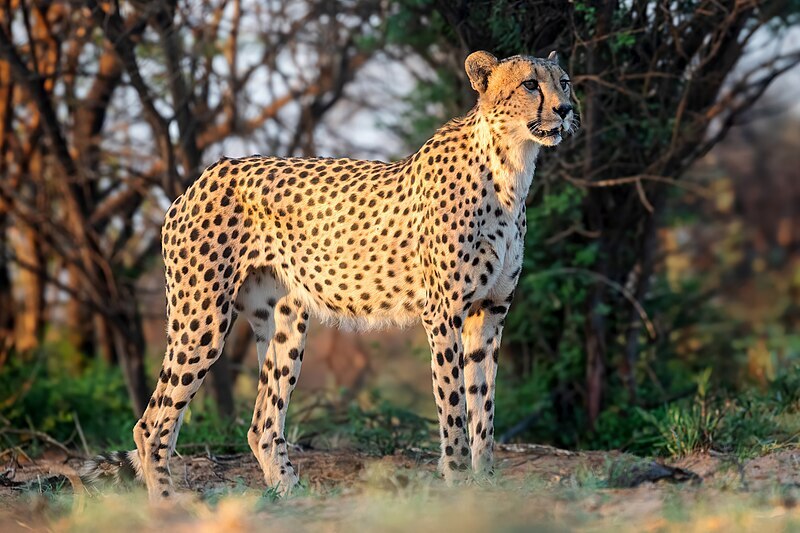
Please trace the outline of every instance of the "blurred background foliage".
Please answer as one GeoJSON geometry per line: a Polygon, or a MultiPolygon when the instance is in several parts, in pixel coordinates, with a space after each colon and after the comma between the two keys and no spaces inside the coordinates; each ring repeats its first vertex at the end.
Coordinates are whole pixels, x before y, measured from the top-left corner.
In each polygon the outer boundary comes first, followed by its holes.
{"type": "MultiPolygon", "coordinates": [[[[791,93],[798,80],[800,3],[788,1],[573,2],[389,0],[375,1],[29,2],[7,2],[0,17],[0,382],[2,448],[65,443],[76,449],[129,445],[130,425],[149,395],[163,347],[163,281],[158,250],[158,227],[168,204],[210,163],[222,154],[331,155],[393,159],[415,150],[443,122],[470,109],[476,99],[463,74],[463,60],[471,50],[486,49],[500,57],[558,51],[580,101],[582,128],[578,136],[541,156],[529,199],[524,271],[506,327],[499,374],[497,434],[503,440],[523,440],[574,448],[620,448],[638,453],[682,455],[697,450],[749,454],[795,443],[800,430],[797,420],[800,347],[800,113],[791,93]]],[[[290,440],[311,447],[352,446],[381,453],[430,444],[432,408],[424,342],[418,331],[355,336],[316,328],[300,390],[290,410],[290,440]]],[[[233,334],[183,429],[179,449],[246,449],[247,412],[255,391],[255,362],[248,328],[240,327],[233,334]]]]}

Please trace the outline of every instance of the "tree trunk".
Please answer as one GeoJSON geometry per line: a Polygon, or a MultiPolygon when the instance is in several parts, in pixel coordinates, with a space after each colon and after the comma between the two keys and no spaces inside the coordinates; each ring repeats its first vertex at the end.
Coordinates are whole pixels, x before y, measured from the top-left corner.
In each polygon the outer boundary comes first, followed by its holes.
{"type": "Polygon", "coordinates": [[[10,309],[16,309],[15,326],[15,347],[18,352],[26,352],[35,348],[39,345],[44,331],[44,307],[45,286],[40,271],[45,269],[40,243],[35,232],[27,227],[20,227],[17,232],[18,238],[13,240],[14,254],[25,268],[21,268],[17,277],[16,289],[17,295],[15,299],[17,304],[10,309]]]}
{"type": "Polygon", "coordinates": [[[97,344],[99,351],[105,362],[112,366],[118,364],[119,360],[114,342],[114,336],[113,329],[106,317],[100,314],[96,314],[94,320],[96,332],[97,344]]]}
{"type": "Polygon", "coordinates": [[[235,384],[250,348],[253,337],[253,331],[249,324],[245,321],[237,321],[234,325],[234,332],[230,335],[223,352],[227,355],[229,362],[231,384],[235,384]]]}
{"type": "MultiPolygon", "coordinates": [[[[654,258],[658,244],[657,235],[658,226],[655,214],[651,214],[646,219],[643,223],[640,251],[637,255],[639,259],[629,277],[634,276],[633,287],[627,287],[632,293],[636,301],[642,302],[647,294],[653,274],[654,264],[654,258]]],[[[638,393],[636,381],[635,369],[639,356],[640,349],[639,340],[641,334],[642,322],[639,312],[632,306],[629,313],[629,326],[626,333],[625,356],[622,365],[622,377],[628,391],[630,403],[635,406],[638,402],[638,393]]],[[[666,193],[659,189],[657,198],[654,204],[655,213],[660,213],[665,201],[666,193]]]]}
{"type": "Polygon", "coordinates": [[[233,331],[229,336],[222,354],[213,366],[209,376],[212,394],[217,404],[219,412],[224,416],[232,417],[236,414],[233,389],[241,367],[250,347],[253,335],[252,328],[245,320],[234,322],[233,331]]]}
{"type": "Polygon", "coordinates": [[[592,431],[601,410],[603,398],[605,381],[606,347],[606,335],[605,318],[597,311],[603,299],[604,287],[598,284],[594,288],[586,320],[586,403],[589,430],[592,431]]]}
{"type": "Polygon", "coordinates": [[[219,413],[225,417],[233,417],[235,414],[235,407],[233,393],[233,386],[230,360],[224,349],[222,353],[214,364],[209,375],[211,383],[211,390],[216,402],[219,413]]]}
{"type": "Polygon", "coordinates": [[[69,298],[65,307],[65,317],[66,337],[71,345],[82,355],[87,358],[93,358],[97,352],[94,327],[93,312],[81,299],[79,295],[83,294],[83,281],[76,265],[67,267],[68,283],[72,293],[69,298]]]}
{"type": "Polygon", "coordinates": [[[142,319],[138,311],[132,290],[126,290],[120,287],[117,293],[121,295],[115,314],[107,322],[113,340],[115,351],[118,357],[135,416],[140,418],[146,407],[151,391],[146,379],[144,359],[145,351],[145,342],[142,319]]]}
{"type": "Polygon", "coordinates": [[[139,324],[129,324],[124,327],[116,327],[113,333],[116,351],[119,355],[122,370],[134,414],[137,418],[142,415],[146,407],[150,392],[146,381],[144,363],[144,338],[139,324]]]}
{"type": "Polygon", "coordinates": [[[9,273],[9,263],[5,261],[7,244],[7,232],[6,228],[7,220],[7,216],[0,213],[0,368],[2,368],[5,356],[14,341],[15,322],[13,297],[10,274],[9,273]]]}

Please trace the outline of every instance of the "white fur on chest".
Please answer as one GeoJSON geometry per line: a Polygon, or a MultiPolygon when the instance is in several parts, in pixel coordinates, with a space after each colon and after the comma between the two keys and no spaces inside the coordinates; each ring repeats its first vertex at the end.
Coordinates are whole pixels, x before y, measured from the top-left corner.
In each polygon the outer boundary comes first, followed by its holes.
{"type": "Polygon", "coordinates": [[[486,120],[478,120],[474,128],[475,140],[478,145],[487,148],[488,159],[487,165],[492,174],[494,181],[499,185],[498,198],[513,218],[516,214],[520,203],[524,202],[530,188],[535,170],[540,145],[530,140],[527,130],[517,128],[509,130],[502,142],[498,140],[491,125],[486,120]],[[497,144],[502,144],[502,150],[499,156],[496,151],[497,144]]]}

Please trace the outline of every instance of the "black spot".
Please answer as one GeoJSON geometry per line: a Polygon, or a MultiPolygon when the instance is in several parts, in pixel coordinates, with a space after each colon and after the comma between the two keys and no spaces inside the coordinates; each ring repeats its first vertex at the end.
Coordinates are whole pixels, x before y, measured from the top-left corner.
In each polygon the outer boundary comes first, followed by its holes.
{"type": "Polygon", "coordinates": [[[460,400],[460,396],[457,392],[454,391],[450,393],[449,399],[449,404],[452,406],[457,406],[460,400]]]}
{"type": "Polygon", "coordinates": [[[476,363],[483,361],[486,356],[486,352],[482,349],[478,349],[469,354],[468,357],[470,360],[476,363]]]}

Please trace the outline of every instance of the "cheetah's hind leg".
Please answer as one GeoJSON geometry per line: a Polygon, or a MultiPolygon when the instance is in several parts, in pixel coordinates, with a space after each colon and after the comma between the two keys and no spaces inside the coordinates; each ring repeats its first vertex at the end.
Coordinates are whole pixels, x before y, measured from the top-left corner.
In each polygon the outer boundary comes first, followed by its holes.
{"type": "Polygon", "coordinates": [[[253,328],[256,339],[260,367],[258,389],[251,426],[248,433],[248,442],[263,471],[267,485],[276,488],[283,495],[287,495],[298,482],[298,477],[287,454],[287,446],[284,433],[285,417],[291,395],[299,377],[303,357],[308,315],[300,299],[286,290],[267,269],[251,273],[242,290],[236,306],[248,320],[253,328]]]}
{"type": "Polygon", "coordinates": [[[169,459],[175,447],[178,432],[186,408],[221,352],[233,318],[233,304],[235,293],[236,275],[232,286],[226,282],[225,287],[219,287],[215,280],[218,275],[217,271],[206,279],[203,274],[183,276],[182,280],[189,279],[182,286],[170,279],[171,271],[168,267],[168,345],[157,385],[144,413],[134,428],[134,439],[136,443],[142,476],[146,483],[151,501],[158,501],[175,493],[169,470],[169,459]]]}

